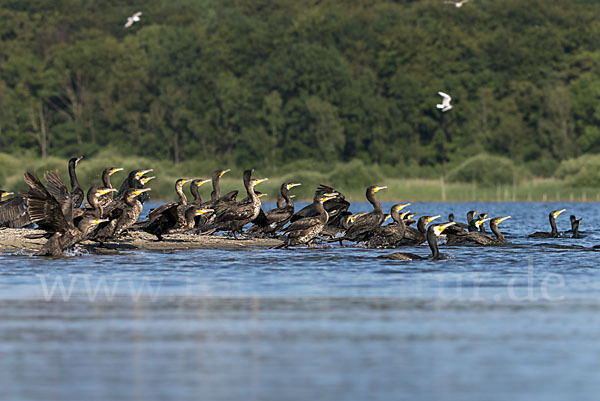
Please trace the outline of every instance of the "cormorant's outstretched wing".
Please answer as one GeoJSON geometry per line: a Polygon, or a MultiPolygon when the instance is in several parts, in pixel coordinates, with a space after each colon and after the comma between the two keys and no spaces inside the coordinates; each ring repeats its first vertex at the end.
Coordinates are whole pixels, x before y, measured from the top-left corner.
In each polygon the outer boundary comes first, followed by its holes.
{"type": "Polygon", "coordinates": [[[28,215],[25,200],[21,195],[5,201],[0,204],[0,226],[12,228],[17,228],[25,226],[31,223],[31,221],[28,215]]]}
{"type": "Polygon", "coordinates": [[[43,229],[47,231],[53,231],[57,232],[75,228],[73,224],[72,220],[67,220],[63,214],[61,206],[55,198],[50,194],[37,177],[32,174],[27,172],[24,176],[25,182],[29,185],[29,189],[22,194],[25,196],[29,214],[31,221],[37,223],[43,229]]]}
{"type": "Polygon", "coordinates": [[[67,221],[73,221],[73,199],[72,195],[67,188],[62,178],[57,171],[45,173],[46,185],[46,189],[60,205],[63,214],[67,221]]]}

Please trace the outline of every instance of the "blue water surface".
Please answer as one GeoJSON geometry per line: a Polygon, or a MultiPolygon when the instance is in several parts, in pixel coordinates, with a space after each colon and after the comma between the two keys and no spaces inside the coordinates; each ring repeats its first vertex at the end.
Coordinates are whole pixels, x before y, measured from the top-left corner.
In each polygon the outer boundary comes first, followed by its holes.
{"type": "MultiPolygon", "coordinates": [[[[454,214],[462,222],[468,210],[476,209],[494,216],[513,216],[500,226],[511,244],[495,247],[439,245],[448,260],[400,262],[376,258],[392,251],[328,244],[312,249],[276,250],[253,248],[239,251],[207,250],[153,252],[125,251],[115,255],[77,254],[59,259],[35,258],[23,252],[0,255],[0,400],[6,400],[388,400],[596,400],[600,391],[600,278],[596,245],[600,243],[600,206],[595,203],[508,203],[415,203],[409,208],[419,215],[454,214]],[[548,211],[567,208],[558,220],[559,231],[569,230],[569,214],[584,217],[580,229],[586,238],[530,239],[526,235],[535,231],[549,231],[548,211]]],[[[402,249],[425,256],[430,253],[426,245],[402,249]]],[[[369,210],[370,204],[352,204],[354,212],[369,210]]]]}

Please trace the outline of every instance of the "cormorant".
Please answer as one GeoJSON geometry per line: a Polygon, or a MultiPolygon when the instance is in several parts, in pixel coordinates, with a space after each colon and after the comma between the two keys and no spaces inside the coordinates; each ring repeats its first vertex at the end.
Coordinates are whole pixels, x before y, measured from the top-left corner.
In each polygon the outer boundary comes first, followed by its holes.
{"type": "MultiPolygon", "coordinates": [[[[478,215],[478,219],[481,220],[487,219],[488,213],[479,213],[478,215]]],[[[485,233],[486,232],[484,224],[480,224],[479,227],[479,231],[483,233],[485,233]]]]}
{"type": "Polygon", "coordinates": [[[417,224],[417,229],[407,226],[405,231],[404,236],[398,245],[418,245],[426,241],[427,225],[432,221],[442,216],[439,215],[433,216],[426,216],[428,215],[419,217],[417,224]]]}
{"type": "Polygon", "coordinates": [[[136,223],[143,210],[143,206],[139,198],[139,196],[151,190],[151,188],[132,189],[126,190],[124,198],[113,201],[109,204],[104,211],[103,217],[108,218],[108,223],[99,226],[93,239],[103,242],[117,237],[136,223]]]}
{"type": "MultiPolygon", "coordinates": [[[[345,200],[345,196],[340,192],[331,187],[322,184],[321,183],[315,192],[315,196],[323,194],[328,194],[333,196],[323,204],[323,205],[329,216],[327,225],[323,231],[324,234],[325,231],[338,232],[343,229],[341,221],[347,216],[346,212],[348,211],[350,204],[349,202],[345,200]]],[[[311,203],[294,214],[290,220],[291,223],[303,218],[310,217],[314,217],[319,215],[319,211],[315,205],[311,203]]]]}
{"type": "Polygon", "coordinates": [[[553,238],[560,237],[556,225],[556,218],[567,209],[562,209],[560,210],[556,210],[549,213],[549,220],[551,227],[551,233],[545,232],[536,232],[529,235],[529,237],[548,238],[553,238]]]}
{"type": "Polygon", "coordinates": [[[346,232],[344,236],[339,238],[333,239],[330,241],[339,241],[341,246],[343,240],[346,240],[358,242],[366,240],[371,233],[381,225],[384,220],[383,212],[380,202],[375,197],[375,193],[383,189],[387,189],[387,186],[369,186],[366,191],[366,197],[373,207],[372,211],[356,218],[356,219],[346,232]]]}
{"type": "Polygon", "coordinates": [[[72,200],[73,208],[79,208],[83,202],[84,198],[84,193],[79,184],[76,173],[76,167],[78,163],[84,157],[82,156],[76,158],[71,158],[68,163],[68,170],[70,179],[71,189],[71,196],[72,200]]]}
{"type": "Polygon", "coordinates": [[[340,195],[336,193],[323,193],[319,194],[315,194],[312,205],[313,205],[312,211],[316,210],[318,214],[315,216],[302,218],[295,221],[285,228],[284,232],[288,234],[283,243],[275,248],[280,248],[298,245],[308,244],[310,246],[313,242],[318,234],[320,234],[328,221],[328,213],[324,207],[324,203],[331,199],[337,198],[340,195]]]}
{"type": "Polygon", "coordinates": [[[199,187],[211,181],[210,179],[206,180],[199,179],[195,179],[191,181],[190,186],[190,191],[192,194],[194,198],[194,199],[189,203],[193,205],[200,206],[203,202],[202,197],[199,191],[199,187]]]}
{"type": "Polygon", "coordinates": [[[35,255],[42,256],[60,256],[64,250],[85,239],[92,228],[107,220],[98,218],[92,215],[84,214],[76,227],[72,219],[73,201],[72,197],[58,173],[47,173],[46,178],[51,178],[52,182],[48,181],[45,187],[37,177],[30,173],[25,173],[24,178],[29,187],[24,193],[31,220],[50,234],[49,239],[35,255]]]}
{"type": "MultiPolygon", "coordinates": [[[[219,201],[221,201],[221,197],[220,180],[223,175],[230,171],[230,169],[226,169],[224,170],[217,170],[212,173],[211,180],[213,189],[211,193],[211,197],[210,201],[205,202],[202,206],[206,208],[214,208],[219,201]]],[[[222,201],[232,201],[229,197],[228,199],[222,201]]],[[[237,195],[237,191],[235,191],[236,197],[237,195]]]]}
{"type": "MultiPolygon", "coordinates": [[[[437,238],[441,235],[444,230],[453,225],[457,223],[454,222],[447,222],[449,223],[441,224],[431,225],[427,230],[426,238],[430,249],[432,253],[432,259],[435,260],[443,259],[443,255],[440,255],[438,247],[438,242],[437,238]]],[[[418,255],[410,253],[397,252],[392,254],[382,255],[378,257],[381,258],[396,260],[418,260],[429,259],[418,255]]]]}
{"type": "Polygon", "coordinates": [[[577,219],[576,216],[572,215],[570,216],[571,230],[567,231],[567,233],[571,233],[572,234],[572,238],[576,238],[577,239],[582,238],[582,237],[579,232],[579,227],[580,223],[583,218],[577,219]]]}
{"type": "Polygon", "coordinates": [[[289,190],[294,187],[301,185],[300,183],[289,183],[287,182],[282,184],[280,190],[281,198],[285,200],[285,205],[279,206],[275,209],[270,210],[264,213],[264,219],[259,219],[260,215],[255,221],[253,226],[247,231],[250,232],[268,234],[273,234],[281,230],[290,220],[294,212],[294,204],[289,194],[289,190]]]}
{"type": "MultiPolygon", "coordinates": [[[[103,187],[105,188],[112,189],[113,187],[111,183],[110,177],[117,172],[123,170],[123,168],[110,167],[103,170],[101,178],[103,187]]],[[[113,199],[113,192],[117,192],[116,189],[115,191],[111,191],[107,193],[99,199],[99,203],[103,206],[108,205],[113,199]]]]}
{"type": "Polygon", "coordinates": [[[243,202],[231,203],[220,209],[215,209],[215,218],[214,222],[206,227],[202,228],[202,232],[229,231],[236,237],[236,233],[241,233],[244,226],[255,219],[258,216],[261,209],[261,202],[259,197],[255,192],[254,187],[259,184],[268,180],[268,178],[258,179],[251,179],[252,169],[244,171],[244,182],[249,201],[243,202]]]}
{"type": "Polygon", "coordinates": [[[390,213],[394,222],[385,226],[381,226],[377,228],[368,240],[367,245],[368,248],[393,248],[397,246],[405,235],[406,227],[403,217],[400,215],[400,211],[405,207],[410,205],[410,203],[405,204],[397,204],[392,207],[390,213]]]}
{"type": "MultiPolygon", "coordinates": [[[[153,169],[140,170],[138,169],[130,172],[128,176],[121,185],[117,194],[116,199],[123,199],[126,192],[130,189],[139,189],[143,188],[145,182],[141,181],[145,174],[153,171],[153,169]]],[[[138,200],[143,204],[147,199],[147,195],[142,194],[142,195],[138,200]]]]}
{"type": "Polygon", "coordinates": [[[487,218],[476,221],[475,225],[479,228],[485,221],[490,220],[490,227],[495,236],[496,237],[492,237],[479,231],[465,232],[458,235],[447,235],[447,244],[456,244],[470,242],[475,244],[488,246],[489,245],[498,245],[506,242],[504,237],[498,228],[498,224],[510,218],[512,216],[508,216],[504,217],[496,217],[492,219],[487,218]]]}

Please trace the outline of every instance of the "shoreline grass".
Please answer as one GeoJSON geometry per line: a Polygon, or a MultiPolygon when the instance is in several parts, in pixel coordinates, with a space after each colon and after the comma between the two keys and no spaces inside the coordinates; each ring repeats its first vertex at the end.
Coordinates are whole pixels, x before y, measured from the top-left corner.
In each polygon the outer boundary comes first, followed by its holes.
{"type": "MultiPolygon", "coordinates": [[[[356,202],[365,201],[365,188],[369,185],[387,185],[388,189],[378,193],[378,198],[382,201],[431,201],[464,202],[472,201],[495,202],[520,201],[551,202],[559,201],[584,202],[600,202],[600,188],[569,185],[566,180],[551,178],[533,178],[510,185],[504,184],[481,185],[475,182],[468,183],[446,182],[441,179],[421,178],[400,178],[384,177],[379,174],[370,182],[370,175],[361,172],[355,173],[354,166],[347,165],[346,176],[340,177],[339,170],[343,170],[346,166],[336,165],[330,171],[338,170],[334,175],[330,172],[301,170],[289,171],[277,171],[273,169],[256,169],[255,178],[267,176],[271,179],[258,187],[260,191],[268,194],[265,200],[276,201],[281,183],[286,181],[302,183],[302,186],[293,189],[291,193],[296,194],[299,201],[311,201],[315,188],[320,184],[331,185],[345,194],[348,200],[356,202]]],[[[106,167],[122,167],[126,170],[118,173],[112,177],[113,186],[118,188],[130,170],[141,168],[153,168],[156,179],[148,184],[152,189],[151,198],[156,201],[175,200],[174,183],[177,178],[209,178],[216,166],[199,162],[182,163],[179,166],[167,161],[152,160],[140,157],[126,157],[111,153],[105,153],[91,158],[84,158],[80,163],[77,170],[82,187],[87,188],[94,184],[100,184],[100,173],[106,167]]],[[[0,189],[16,192],[25,189],[22,174],[26,171],[33,171],[40,175],[49,170],[59,170],[68,186],[67,160],[53,157],[42,159],[24,155],[10,155],[0,153],[0,189]]],[[[246,196],[241,181],[242,169],[232,167],[232,172],[222,178],[221,185],[223,193],[233,190],[240,190],[240,199],[246,196]]],[[[208,199],[213,188],[207,183],[200,191],[204,199],[208,199]]],[[[191,197],[189,189],[185,188],[186,194],[191,197]]]]}

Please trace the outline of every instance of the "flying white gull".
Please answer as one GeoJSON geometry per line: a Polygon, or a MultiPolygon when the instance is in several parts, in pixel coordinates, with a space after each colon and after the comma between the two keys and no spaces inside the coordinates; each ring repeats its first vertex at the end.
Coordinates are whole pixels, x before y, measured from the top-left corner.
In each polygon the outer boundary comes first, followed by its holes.
{"type": "Polygon", "coordinates": [[[142,15],[142,11],[138,11],[131,16],[127,18],[127,22],[124,25],[125,28],[127,28],[131,26],[136,22],[140,21],[140,16],[142,15]]]}
{"type": "Polygon", "coordinates": [[[440,103],[435,106],[443,112],[445,112],[453,108],[453,107],[450,103],[452,99],[449,95],[443,92],[439,91],[438,94],[443,97],[441,105],[440,103]]]}
{"type": "Polygon", "coordinates": [[[468,2],[470,0],[460,0],[458,1],[445,1],[446,4],[450,4],[456,6],[454,7],[459,8],[463,6],[463,4],[468,2]]]}

